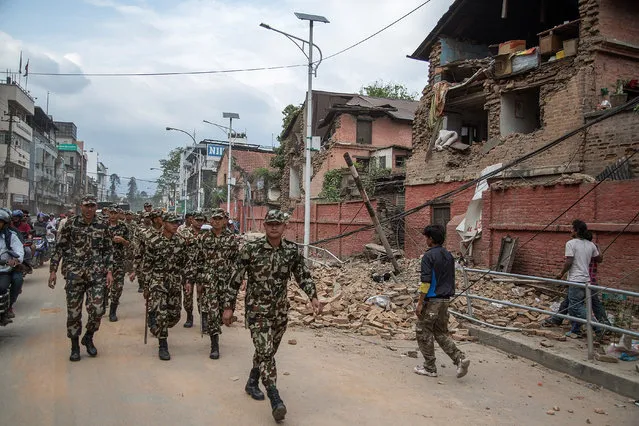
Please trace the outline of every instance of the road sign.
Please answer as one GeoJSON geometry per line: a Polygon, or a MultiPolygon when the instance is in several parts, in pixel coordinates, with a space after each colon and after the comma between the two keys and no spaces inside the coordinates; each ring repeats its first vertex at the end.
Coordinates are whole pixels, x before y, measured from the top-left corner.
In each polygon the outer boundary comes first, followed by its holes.
{"type": "Polygon", "coordinates": [[[78,150],[78,146],[74,144],[59,144],[58,147],[58,151],[76,151],[78,150]]]}
{"type": "Polygon", "coordinates": [[[216,157],[221,158],[226,147],[220,145],[208,144],[207,147],[207,156],[212,157],[216,157]]]}

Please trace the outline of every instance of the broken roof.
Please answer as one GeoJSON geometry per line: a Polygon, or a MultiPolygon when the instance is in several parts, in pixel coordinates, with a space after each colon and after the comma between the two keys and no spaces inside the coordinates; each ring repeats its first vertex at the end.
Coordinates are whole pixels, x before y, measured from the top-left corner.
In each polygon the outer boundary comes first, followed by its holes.
{"type": "MultiPolygon", "coordinates": [[[[261,168],[265,168],[272,171],[273,169],[270,164],[270,161],[275,155],[274,151],[266,150],[260,148],[248,147],[234,144],[232,150],[232,156],[234,161],[234,165],[238,167],[248,174],[250,174],[255,170],[261,168]]],[[[228,154],[228,149],[224,149],[222,158],[220,158],[220,163],[228,154]]]]}
{"type": "Polygon", "coordinates": [[[409,58],[425,61],[429,61],[429,56],[433,46],[442,36],[462,40],[472,41],[487,45],[497,44],[510,40],[525,39],[529,47],[536,46],[538,41],[537,33],[564,22],[579,18],[578,0],[555,0],[546,4],[545,8],[541,0],[536,0],[521,2],[508,2],[505,10],[506,18],[502,18],[504,0],[484,0],[480,1],[460,0],[455,0],[448,10],[440,19],[433,29],[409,58]]]}
{"type": "Polygon", "coordinates": [[[343,104],[336,104],[331,107],[325,117],[319,123],[320,128],[324,127],[331,123],[338,114],[345,113],[367,113],[384,115],[388,115],[391,119],[410,122],[414,120],[416,110],[419,104],[418,101],[372,97],[363,95],[354,95],[349,101],[343,104]]]}

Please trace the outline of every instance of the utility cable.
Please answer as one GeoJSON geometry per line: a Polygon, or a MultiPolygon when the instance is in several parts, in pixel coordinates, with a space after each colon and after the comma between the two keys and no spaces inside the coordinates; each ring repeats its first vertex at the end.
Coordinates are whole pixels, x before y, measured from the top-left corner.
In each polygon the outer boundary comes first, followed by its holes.
{"type": "MultiPolygon", "coordinates": [[[[169,72],[139,72],[117,73],[60,73],[38,72],[29,72],[29,75],[46,76],[73,77],[136,77],[159,76],[205,75],[220,74],[227,74],[247,72],[265,71],[305,67],[309,64],[292,64],[290,65],[230,69],[195,71],[169,72]]],[[[325,60],[335,57],[350,50],[371,39],[400,22],[427,4],[432,0],[427,0],[389,24],[374,33],[355,43],[325,58],[325,60]]]]}

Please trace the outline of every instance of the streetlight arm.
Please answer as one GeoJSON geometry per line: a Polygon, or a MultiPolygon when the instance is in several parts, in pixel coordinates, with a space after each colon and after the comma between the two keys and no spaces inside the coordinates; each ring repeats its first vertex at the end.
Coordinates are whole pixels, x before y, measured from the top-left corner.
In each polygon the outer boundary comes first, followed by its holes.
{"type": "Polygon", "coordinates": [[[197,143],[194,136],[189,133],[186,131],[181,129],[170,127],[166,127],[167,132],[168,131],[172,131],[171,130],[180,132],[185,134],[189,136],[192,140],[195,146],[197,143]]]}
{"type": "MultiPolygon", "coordinates": [[[[309,41],[303,39],[293,35],[280,30],[276,29],[265,23],[261,23],[260,26],[266,29],[282,34],[290,40],[300,49],[307,59],[309,59],[309,55],[305,52],[304,47],[306,45],[310,45],[309,41]],[[301,47],[297,42],[293,40],[297,40],[302,43],[301,47]]],[[[313,43],[312,46],[318,50],[320,56],[320,60],[313,62],[314,68],[314,73],[317,77],[317,69],[321,63],[323,59],[323,55],[321,49],[317,45],[313,43]]]]}

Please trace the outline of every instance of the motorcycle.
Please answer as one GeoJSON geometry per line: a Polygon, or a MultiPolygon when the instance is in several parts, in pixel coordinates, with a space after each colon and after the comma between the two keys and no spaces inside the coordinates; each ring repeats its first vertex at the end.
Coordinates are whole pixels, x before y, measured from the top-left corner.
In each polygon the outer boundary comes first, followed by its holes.
{"type": "Polygon", "coordinates": [[[41,266],[47,261],[48,251],[48,243],[46,237],[33,237],[33,256],[32,265],[35,269],[41,266]]]}
{"type": "Polygon", "coordinates": [[[23,274],[23,277],[33,272],[32,262],[33,258],[32,251],[33,244],[33,240],[25,240],[23,244],[24,254],[24,259],[23,263],[19,267],[23,274]]]}
{"type": "MultiPolygon", "coordinates": [[[[0,295],[0,326],[5,326],[13,322],[7,315],[9,311],[10,305],[10,295],[12,283],[10,283],[9,287],[4,295],[0,295]]],[[[0,272],[4,273],[8,273],[14,268],[8,265],[9,259],[18,257],[16,254],[10,251],[4,251],[0,256],[0,272]]]]}

